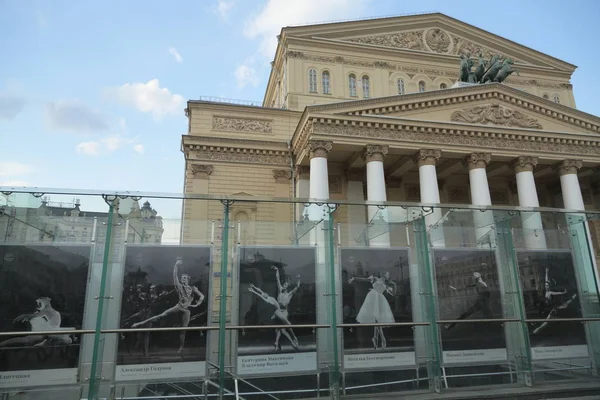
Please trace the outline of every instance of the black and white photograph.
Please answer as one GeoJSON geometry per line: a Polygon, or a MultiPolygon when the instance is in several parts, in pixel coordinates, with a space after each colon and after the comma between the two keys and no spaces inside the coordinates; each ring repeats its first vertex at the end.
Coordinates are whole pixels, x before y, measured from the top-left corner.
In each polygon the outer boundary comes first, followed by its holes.
{"type": "Polygon", "coordinates": [[[239,326],[272,326],[264,329],[248,329],[238,333],[238,375],[258,375],[274,373],[287,373],[316,371],[317,366],[316,353],[316,331],[312,328],[289,328],[288,325],[314,325],[316,321],[316,292],[315,279],[316,251],[314,247],[239,247],[239,314],[239,326]]]}
{"type": "MultiPolygon", "coordinates": [[[[203,327],[207,325],[210,274],[211,266],[211,248],[204,246],[147,246],[127,246],[123,283],[120,324],[121,328],[203,327]]],[[[206,331],[172,331],[168,332],[134,332],[121,334],[119,338],[117,369],[116,380],[160,379],[174,377],[198,377],[204,375],[206,355],[206,331]]]]}
{"type": "Polygon", "coordinates": [[[81,336],[61,333],[61,331],[81,329],[85,304],[85,296],[89,271],[91,247],[86,245],[0,245],[0,332],[41,332],[56,331],[56,334],[9,335],[0,337],[0,388],[39,386],[57,384],[72,384],[77,382],[77,370],[79,359],[81,336]]]}
{"type": "Polygon", "coordinates": [[[579,322],[557,322],[562,318],[582,318],[577,285],[571,252],[535,251],[522,251],[517,253],[525,310],[527,319],[535,319],[541,321],[528,323],[530,341],[533,359],[570,358],[587,357],[588,355],[584,325],[579,322]]]}
{"type": "Polygon", "coordinates": [[[437,287],[438,319],[445,321],[457,321],[440,325],[444,364],[453,364],[503,361],[507,359],[506,345],[504,327],[501,322],[469,323],[481,319],[502,319],[502,301],[496,259],[493,251],[484,249],[473,249],[437,250],[433,251],[437,287]]]}
{"type": "MultiPolygon", "coordinates": [[[[346,248],[340,250],[342,286],[342,303],[343,323],[348,324],[372,324],[412,322],[412,309],[410,287],[409,254],[408,249],[346,248]]],[[[415,366],[415,359],[413,331],[411,326],[379,326],[350,327],[343,330],[344,369],[379,368],[396,368],[400,366],[415,366]]]]}

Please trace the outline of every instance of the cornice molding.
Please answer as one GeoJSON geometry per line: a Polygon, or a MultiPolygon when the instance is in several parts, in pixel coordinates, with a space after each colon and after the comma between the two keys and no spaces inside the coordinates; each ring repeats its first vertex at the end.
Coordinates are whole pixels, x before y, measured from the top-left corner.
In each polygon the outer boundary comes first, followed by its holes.
{"type": "MultiPolygon", "coordinates": [[[[575,138],[571,139],[552,137],[543,132],[529,131],[521,133],[511,129],[503,128],[504,132],[486,132],[484,127],[468,127],[453,126],[442,123],[431,123],[416,121],[399,120],[395,122],[391,118],[384,123],[378,123],[359,121],[353,121],[342,116],[336,117],[330,119],[320,118],[313,120],[312,134],[329,138],[338,137],[343,142],[345,138],[359,138],[371,141],[375,139],[402,142],[410,142],[416,145],[429,146],[433,145],[438,146],[461,146],[477,148],[502,149],[512,150],[516,152],[527,152],[538,153],[542,152],[559,155],[588,155],[596,157],[600,157],[600,137],[595,140],[575,138]]],[[[295,150],[301,148],[308,139],[308,134],[298,140],[295,150]]]]}
{"type": "Polygon", "coordinates": [[[554,103],[541,97],[517,90],[513,88],[497,83],[463,87],[434,91],[393,96],[307,107],[308,112],[316,112],[337,110],[341,113],[349,115],[383,115],[405,111],[411,111],[423,109],[428,109],[461,103],[467,103],[484,100],[492,100],[505,102],[513,106],[555,119],[587,130],[596,133],[600,133],[600,118],[563,105],[554,103]],[[444,98],[434,98],[443,94],[444,98]],[[348,111],[343,109],[355,109],[348,111]]]}

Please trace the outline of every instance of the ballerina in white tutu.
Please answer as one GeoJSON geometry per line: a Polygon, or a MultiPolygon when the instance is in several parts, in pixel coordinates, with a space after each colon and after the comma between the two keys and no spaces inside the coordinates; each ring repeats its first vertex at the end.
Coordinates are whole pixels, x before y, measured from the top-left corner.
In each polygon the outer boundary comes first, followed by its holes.
{"type": "MultiPolygon", "coordinates": [[[[356,281],[367,281],[371,283],[372,287],[366,296],[360,309],[356,317],[357,322],[362,324],[379,323],[394,323],[395,319],[390,306],[384,294],[387,293],[394,296],[397,289],[396,283],[390,280],[390,273],[386,272],[383,276],[379,277],[370,276],[366,278],[356,277],[351,278],[348,283],[356,281]]],[[[387,344],[383,331],[383,326],[375,326],[372,340],[375,350],[379,348],[386,348],[387,344]]]]}

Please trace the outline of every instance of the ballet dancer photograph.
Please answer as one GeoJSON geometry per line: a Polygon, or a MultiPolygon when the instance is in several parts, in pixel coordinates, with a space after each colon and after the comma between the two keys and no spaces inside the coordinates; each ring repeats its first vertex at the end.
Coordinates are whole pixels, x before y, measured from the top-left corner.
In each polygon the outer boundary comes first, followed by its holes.
{"type": "MultiPolygon", "coordinates": [[[[306,353],[316,353],[316,334],[312,328],[300,329],[288,327],[292,325],[314,325],[316,321],[315,271],[316,253],[314,248],[294,247],[243,247],[239,248],[239,269],[238,312],[239,326],[259,326],[263,325],[276,326],[262,329],[249,329],[238,332],[238,360],[244,356],[244,365],[250,365],[251,360],[263,355],[283,355],[306,353]]],[[[299,365],[300,370],[305,368],[299,365]]],[[[288,368],[294,369],[293,365],[288,368]]]]}
{"type": "Polygon", "coordinates": [[[501,322],[471,323],[467,321],[502,319],[501,296],[496,262],[494,252],[486,249],[451,249],[439,250],[433,251],[437,290],[438,316],[440,320],[453,321],[440,326],[441,336],[445,362],[454,363],[470,362],[503,361],[506,357],[504,327],[501,322]]]}
{"type": "Polygon", "coordinates": [[[571,252],[548,252],[524,251],[518,253],[519,268],[526,315],[528,319],[536,319],[542,321],[529,324],[530,343],[535,350],[532,355],[544,357],[544,349],[552,348],[547,356],[569,357],[586,345],[584,325],[578,322],[556,322],[562,318],[582,318],[578,294],[578,290],[571,252]]]}
{"type": "MultiPolygon", "coordinates": [[[[56,334],[43,334],[4,336],[0,339],[0,379],[5,372],[21,370],[50,370],[68,369],[74,371],[73,377],[76,381],[76,370],[78,365],[81,337],[74,335],[61,333],[61,331],[81,329],[84,310],[91,250],[91,246],[63,245],[0,245],[0,331],[5,332],[37,332],[56,331],[56,334]]],[[[53,381],[52,370],[40,375],[30,374],[37,382],[24,382],[25,385],[40,385],[53,381]]]]}
{"type": "MultiPolygon", "coordinates": [[[[346,248],[340,250],[342,285],[342,303],[343,323],[348,324],[376,324],[412,322],[412,312],[409,267],[410,269],[408,249],[346,248]]],[[[414,344],[413,331],[410,326],[377,326],[343,328],[343,341],[345,354],[414,352],[414,344]]]]}
{"type": "MultiPolygon", "coordinates": [[[[207,326],[207,305],[211,256],[209,247],[197,246],[148,246],[127,246],[121,305],[121,328],[149,328],[207,326]]],[[[118,365],[153,364],[180,362],[205,361],[206,333],[199,331],[171,331],[169,332],[133,332],[120,335],[118,354],[118,365]]]]}

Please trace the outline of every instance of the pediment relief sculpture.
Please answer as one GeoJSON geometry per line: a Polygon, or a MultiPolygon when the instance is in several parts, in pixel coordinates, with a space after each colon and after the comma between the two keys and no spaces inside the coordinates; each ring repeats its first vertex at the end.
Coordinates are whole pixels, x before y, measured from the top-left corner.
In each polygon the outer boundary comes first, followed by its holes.
{"type": "MultiPolygon", "coordinates": [[[[428,29],[368,36],[345,39],[350,42],[367,44],[388,47],[423,51],[441,54],[458,55],[477,54],[482,53],[483,57],[488,59],[499,53],[497,51],[460,37],[451,34],[444,29],[436,28],[430,28],[428,29]]],[[[524,63],[517,60],[511,56],[514,61],[524,63]]]]}
{"type": "Polygon", "coordinates": [[[493,103],[488,105],[472,107],[451,113],[451,121],[473,124],[481,124],[486,125],[490,124],[511,127],[515,127],[535,129],[544,129],[537,119],[532,118],[518,110],[513,110],[498,104],[493,103]]]}

